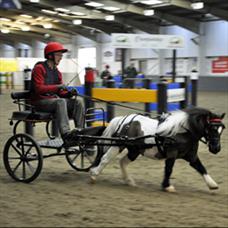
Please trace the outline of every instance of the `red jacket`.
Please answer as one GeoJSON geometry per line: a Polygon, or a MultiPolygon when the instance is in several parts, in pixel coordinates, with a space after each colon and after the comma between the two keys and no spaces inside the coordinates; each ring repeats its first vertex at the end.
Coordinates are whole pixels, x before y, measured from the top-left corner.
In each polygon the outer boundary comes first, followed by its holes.
{"type": "Polygon", "coordinates": [[[67,97],[68,92],[66,91],[59,91],[58,86],[58,85],[63,84],[61,72],[56,68],[52,69],[48,66],[46,61],[44,62],[38,62],[35,66],[32,72],[31,87],[31,99],[32,103],[34,103],[39,100],[44,99],[52,99],[58,97],[67,97]]]}

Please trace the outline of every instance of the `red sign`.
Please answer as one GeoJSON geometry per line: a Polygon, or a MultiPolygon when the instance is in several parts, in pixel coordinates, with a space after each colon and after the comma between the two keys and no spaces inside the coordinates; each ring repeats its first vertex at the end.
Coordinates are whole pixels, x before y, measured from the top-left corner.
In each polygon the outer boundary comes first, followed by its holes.
{"type": "Polygon", "coordinates": [[[212,73],[223,73],[228,72],[228,57],[219,57],[219,58],[213,61],[212,62],[212,73]]]}

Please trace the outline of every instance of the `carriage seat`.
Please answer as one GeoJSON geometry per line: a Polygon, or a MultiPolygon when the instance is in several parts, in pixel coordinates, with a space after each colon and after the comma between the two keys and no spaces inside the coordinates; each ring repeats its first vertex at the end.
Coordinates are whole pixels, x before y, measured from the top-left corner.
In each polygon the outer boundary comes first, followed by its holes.
{"type": "Polygon", "coordinates": [[[16,111],[12,113],[11,120],[15,120],[28,121],[36,122],[41,121],[48,121],[52,119],[53,119],[52,115],[51,113],[39,112],[35,111],[37,112],[33,112],[30,110],[27,110],[23,111],[16,111]]]}
{"type": "Polygon", "coordinates": [[[11,120],[18,120],[25,121],[38,122],[49,121],[53,119],[53,117],[52,113],[44,112],[40,112],[35,110],[35,107],[30,104],[30,95],[31,95],[30,91],[24,91],[20,92],[13,92],[11,93],[11,97],[14,101],[14,103],[18,104],[19,111],[15,111],[12,113],[11,120]]]}

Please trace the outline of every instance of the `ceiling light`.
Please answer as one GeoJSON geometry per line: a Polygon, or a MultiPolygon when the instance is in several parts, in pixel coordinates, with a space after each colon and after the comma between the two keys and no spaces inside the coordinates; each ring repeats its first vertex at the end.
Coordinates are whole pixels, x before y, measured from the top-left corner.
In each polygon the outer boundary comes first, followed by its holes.
{"type": "Polygon", "coordinates": [[[63,8],[56,8],[53,10],[65,13],[71,11],[69,9],[63,8]]]}
{"type": "Polygon", "coordinates": [[[16,20],[15,23],[18,24],[24,25],[25,23],[25,22],[18,20],[16,20]]]}
{"type": "Polygon", "coordinates": [[[46,29],[50,29],[54,26],[50,23],[46,23],[48,24],[43,24],[43,27],[46,29]]]}
{"type": "Polygon", "coordinates": [[[105,10],[110,11],[116,11],[121,9],[116,7],[110,6],[106,6],[102,8],[105,10]]]}
{"type": "Polygon", "coordinates": [[[78,19],[74,20],[71,22],[75,25],[79,25],[82,24],[82,20],[78,19]]]}
{"type": "Polygon", "coordinates": [[[104,5],[104,4],[96,2],[87,2],[89,3],[85,3],[85,5],[93,7],[100,7],[104,5]]]}
{"type": "Polygon", "coordinates": [[[23,31],[30,31],[30,27],[26,25],[24,26],[22,26],[21,29],[23,31]]]}
{"type": "Polygon", "coordinates": [[[42,9],[41,11],[45,13],[51,14],[55,15],[53,14],[57,14],[57,12],[50,10],[42,9]]]}
{"type": "Polygon", "coordinates": [[[105,18],[106,21],[114,21],[115,20],[115,16],[113,15],[106,15],[105,18]]]}
{"type": "Polygon", "coordinates": [[[40,16],[35,19],[36,21],[43,20],[45,18],[41,16],[40,16]]]}
{"type": "Polygon", "coordinates": [[[31,3],[39,3],[39,0],[30,0],[31,3]]]}
{"type": "Polygon", "coordinates": [[[66,17],[70,17],[70,15],[63,13],[58,13],[59,16],[66,17]]]}
{"type": "Polygon", "coordinates": [[[72,14],[78,16],[84,16],[85,14],[81,12],[69,12],[72,14]]]}
{"type": "Polygon", "coordinates": [[[154,10],[152,9],[148,10],[144,10],[143,12],[145,16],[150,16],[154,15],[154,10]]]}
{"type": "Polygon", "coordinates": [[[4,18],[0,18],[0,21],[10,22],[11,20],[12,19],[4,18]]]}
{"type": "Polygon", "coordinates": [[[1,31],[2,33],[6,34],[10,32],[10,30],[6,28],[2,28],[1,31]]]}
{"type": "Polygon", "coordinates": [[[148,5],[160,4],[164,2],[160,0],[142,0],[144,1],[140,1],[140,3],[148,5]]]}
{"type": "Polygon", "coordinates": [[[49,38],[50,36],[51,35],[47,33],[45,34],[44,35],[45,38],[49,38]]]}
{"type": "Polygon", "coordinates": [[[194,2],[196,3],[192,3],[191,6],[192,8],[198,10],[196,9],[200,9],[204,8],[204,3],[202,2],[194,2]]]}
{"type": "Polygon", "coordinates": [[[25,14],[21,14],[20,16],[26,18],[32,18],[32,16],[30,15],[25,14]]]}

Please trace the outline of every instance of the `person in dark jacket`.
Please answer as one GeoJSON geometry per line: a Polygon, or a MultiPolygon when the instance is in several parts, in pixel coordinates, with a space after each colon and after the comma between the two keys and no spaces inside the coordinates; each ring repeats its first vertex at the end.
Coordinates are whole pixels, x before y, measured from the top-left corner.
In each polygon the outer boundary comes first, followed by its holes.
{"type": "Polygon", "coordinates": [[[73,118],[76,127],[82,127],[83,119],[83,106],[81,101],[72,98],[72,93],[69,93],[66,89],[66,87],[63,83],[62,75],[57,66],[60,62],[64,53],[69,51],[63,47],[63,45],[57,42],[51,42],[46,45],[44,50],[44,54],[46,61],[42,62],[38,62],[34,67],[32,72],[31,95],[31,103],[35,106],[37,111],[52,112],[57,120],[57,122],[59,125],[59,130],[63,140],[65,142],[70,135],[71,134],[69,122],[69,118],[73,118]]]}
{"type": "Polygon", "coordinates": [[[129,66],[125,69],[124,74],[125,87],[128,88],[134,88],[135,81],[134,80],[136,77],[138,73],[133,63],[131,63],[130,66],[129,66]]]}
{"type": "Polygon", "coordinates": [[[112,79],[112,77],[111,73],[109,69],[110,69],[110,66],[108,65],[106,65],[105,68],[104,72],[103,70],[100,76],[102,80],[102,85],[105,86],[106,86],[107,79],[108,80],[112,79]]]}

